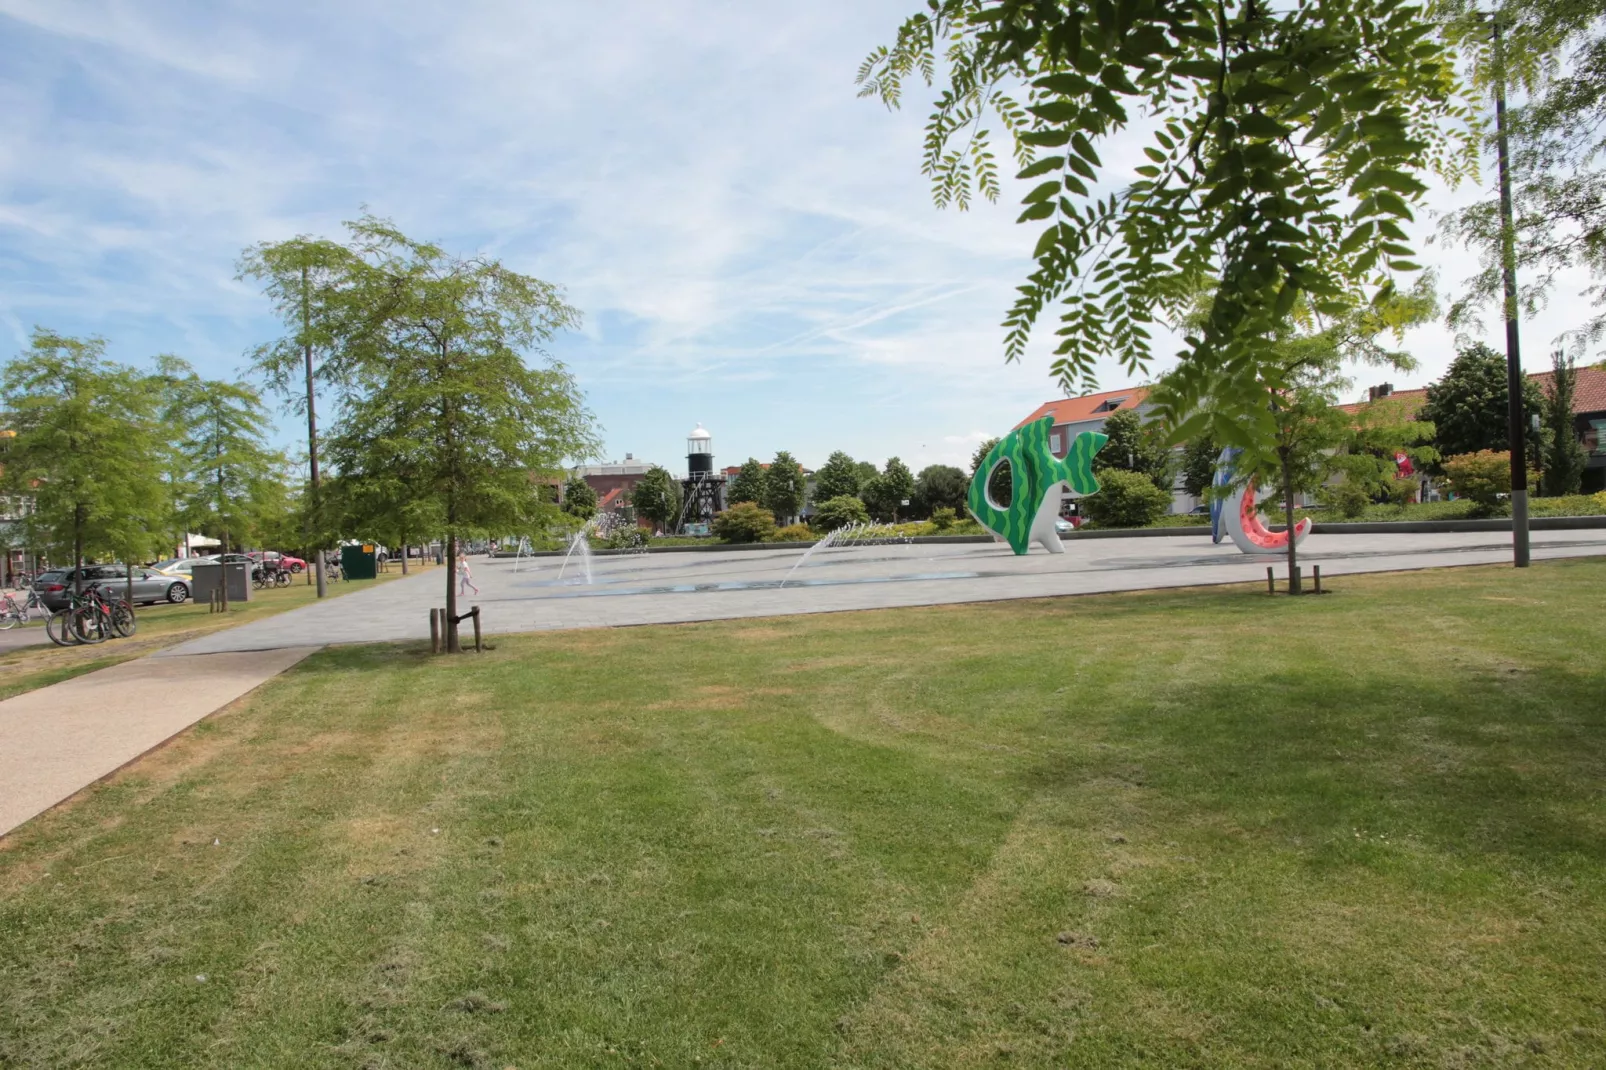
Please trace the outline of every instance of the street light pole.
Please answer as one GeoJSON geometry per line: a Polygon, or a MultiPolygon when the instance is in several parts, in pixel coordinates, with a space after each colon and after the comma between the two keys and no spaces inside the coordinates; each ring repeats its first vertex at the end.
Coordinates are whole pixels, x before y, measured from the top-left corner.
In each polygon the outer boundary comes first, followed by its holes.
{"type": "Polygon", "coordinates": [[[1521,368],[1513,216],[1506,110],[1506,87],[1503,40],[1498,12],[1492,18],[1495,65],[1495,90],[1498,170],[1500,193],[1501,247],[1508,384],[1508,446],[1510,456],[1514,567],[1525,569],[1530,563],[1525,423],[1523,416],[1523,378],[1521,368]]]}
{"type": "MultiPolygon", "coordinates": [[[[321,498],[317,448],[315,397],[312,347],[310,333],[309,283],[309,269],[304,265],[302,269],[302,331],[307,398],[310,497],[309,522],[318,516],[321,498]]],[[[321,532],[314,532],[319,544],[315,551],[316,597],[322,600],[327,594],[325,563],[321,532]]]]}

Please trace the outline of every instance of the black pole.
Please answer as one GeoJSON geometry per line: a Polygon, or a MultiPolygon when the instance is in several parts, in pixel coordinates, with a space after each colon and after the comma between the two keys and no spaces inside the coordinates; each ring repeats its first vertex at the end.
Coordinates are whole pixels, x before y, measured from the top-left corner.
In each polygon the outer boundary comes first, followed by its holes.
{"type": "MultiPolygon", "coordinates": [[[[309,524],[320,517],[320,475],[318,466],[313,361],[310,333],[309,284],[308,267],[302,266],[302,334],[306,381],[309,455],[310,508],[308,512],[309,524]]],[[[318,544],[313,565],[316,578],[316,597],[322,600],[327,594],[323,541],[321,533],[314,532],[318,544]]]]}
{"type": "Polygon", "coordinates": [[[1497,14],[1492,20],[1495,57],[1495,84],[1498,168],[1500,189],[1501,245],[1508,380],[1508,441],[1510,456],[1514,567],[1523,568],[1530,564],[1526,445],[1519,333],[1513,216],[1508,144],[1503,43],[1499,19],[1497,14]]]}

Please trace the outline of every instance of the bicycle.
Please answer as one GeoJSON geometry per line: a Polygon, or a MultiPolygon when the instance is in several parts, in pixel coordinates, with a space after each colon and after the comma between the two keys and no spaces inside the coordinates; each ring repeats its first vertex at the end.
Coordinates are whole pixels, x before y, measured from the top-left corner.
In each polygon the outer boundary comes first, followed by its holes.
{"type": "Polygon", "coordinates": [[[79,643],[94,644],[116,637],[129,638],[135,633],[137,622],[131,606],[121,599],[109,599],[99,586],[89,588],[71,611],[71,631],[79,643]]]}
{"type": "Polygon", "coordinates": [[[32,619],[33,611],[37,610],[48,617],[49,612],[40,599],[37,591],[29,590],[26,598],[19,604],[14,596],[8,592],[0,594],[0,630],[8,630],[20,624],[26,624],[32,619]]]}

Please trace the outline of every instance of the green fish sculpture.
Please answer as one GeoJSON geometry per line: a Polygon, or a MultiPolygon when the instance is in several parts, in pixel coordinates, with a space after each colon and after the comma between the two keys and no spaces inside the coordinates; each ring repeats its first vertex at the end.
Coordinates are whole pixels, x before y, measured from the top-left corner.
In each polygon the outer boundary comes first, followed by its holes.
{"type": "Polygon", "coordinates": [[[1063,462],[1054,456],[1048,445],[1053,416],[1046,416],[1011,432],[999,441],[979,465],[968,492],[968,509],[981,525],[1007,541],[1017,555],[1025,555],[1034,540],[1040,543],[1051,553],[1065,552],[1054,526],[1058,514],[1059,496],[1050,493],[1064,483],[1078,497],[1095,493],[1100,488],[1091,468],[1093,458],[1109,439],[1104,433],[1084,432],[1076,436],[1063,462]],[[989,479],[996,467],[1006,459],[1009,463],[1011,494],[1009,506],[999,506],[988,493],[989,479]]]}

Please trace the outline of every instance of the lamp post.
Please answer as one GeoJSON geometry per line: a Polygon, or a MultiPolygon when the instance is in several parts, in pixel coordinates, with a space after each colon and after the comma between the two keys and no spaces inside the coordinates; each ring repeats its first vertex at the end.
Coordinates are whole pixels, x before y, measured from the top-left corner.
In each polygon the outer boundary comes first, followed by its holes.
{"type": "Polygon", "coordinates": [[[1503,39],[1499,14],[1491,18],[1495,65],[1495,93],[1501,236],[1501,249],[1508,384],[1508,445],[1510,460],[1514,567],[1523,568],[1530,565],[1527,470],[1523,412],[1523,381],[1521,369],[1512,199],[1509,160],[1503,39]]]}

